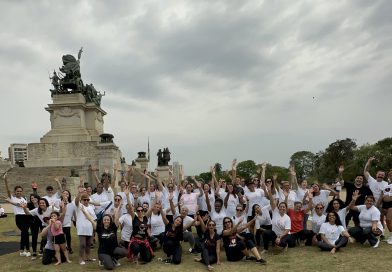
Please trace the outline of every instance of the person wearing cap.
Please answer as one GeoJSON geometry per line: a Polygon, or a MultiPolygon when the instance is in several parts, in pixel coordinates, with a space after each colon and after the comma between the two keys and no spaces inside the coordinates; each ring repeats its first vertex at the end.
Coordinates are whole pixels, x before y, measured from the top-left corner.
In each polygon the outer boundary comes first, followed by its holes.
{"type": "Polygon", "coordinates": [[[53,186],[50,185],[46,187],[46,193],[48,193],[44,196],[42,197],[48,200],[50,206],[55,206],[59,209],[61,200],[61,196],[60,192],[62,191],[62,186],[60,182],[56,177],[55,180],[57,182],[58,188],[56,192],[54,190],[53,186]]]}

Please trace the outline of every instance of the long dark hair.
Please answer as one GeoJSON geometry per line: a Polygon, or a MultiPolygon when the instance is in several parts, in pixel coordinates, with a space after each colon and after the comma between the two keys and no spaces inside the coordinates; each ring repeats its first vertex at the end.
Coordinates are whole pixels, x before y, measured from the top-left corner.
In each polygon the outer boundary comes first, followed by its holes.
{"type": "Polygon", "coordinates": [[[39,214],[43,214],[43,212],[39,204],[39,203],[41,200],[45,202],[47,208],[49,207],[49,203],[47,199],[42,197],[43,198],[39,198],[38,203],[38,212],[39,214]]]}
{"type": "Polygon", "coordinates": [[[102,229],[104,229],[103,218],[108,217],[109,217],[110,221],[108,230],[114,231],[114,229],[112,229],[113,225],[114,225],[113,223],[114,221],[111,215],[109,214],[104,214],[100,220],[99,221],[100,226],[101,224],[102,229]]]}
{"type": "Polygon", "coordinates": [[[334,211],[331,211],[327,213],[326,220],[325,222],[329,223],[328,215],[332,213],[333,215],[334,213],[336,220],[335,218],[335,223],[337,226],[342,225],[342,223],[338,214],[334,211]]]}
{"type": "Polygon", "coordinates": [[[257,205],[258,206],[260,207],[258,208],[261,208],[259,204],[254,204],[252,207],[252,213],[251,214],[252,218],[254,218],[256,214],[255,210],[257,205]]]}
{"type": "Polygon", "coordinates": [[[328,204],[326,211],[326,212],[330,212],[334,211],[333,202],[336,201],[338,202],[340,206],[339,209],[342,209],[346,207],[345,203],[340,199],[336,198],[336,199],[331,200],[328,204]]]}
{"type": "MultiPolygon", "coordinates": [[[[68,203],[71,203],[72,201],[71,194],[69,190],[63,190],[64,193],[64,191],[68,192],[68,198],[67,199],[68,203]]],[[[60,197],[63,199],[63,196],[60,197]]]]}

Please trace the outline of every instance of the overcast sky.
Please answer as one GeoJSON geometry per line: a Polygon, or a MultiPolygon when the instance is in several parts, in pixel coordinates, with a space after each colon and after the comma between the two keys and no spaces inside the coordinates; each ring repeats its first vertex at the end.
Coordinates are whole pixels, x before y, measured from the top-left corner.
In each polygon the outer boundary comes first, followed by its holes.
{"type": "Polygon", "coordinates": [[[107,113],[104,126],[105,132],[114,134],[116,143],[129,163],[136,158],[138,151],[146,150],[149,136],[152,156],[151,170],[156,167],[156,153],[158,148],[169,147],[172,153],[172,160],[184,164],[186,175],[207,171],[210,165],[218,161],[227,169],[232,159],[244,160],[267,161],[275,165],[287,166],[292,153],[303,150],[318,152],[336,140],[348,137],[356,139],[358,144],[373,143],[383,138],[392,136],[391,116],[392,56],[392,1],[314,1],[242,1],[66,1],[0,1],[0,58],[1,122],[0,149],[6,158],[9,143],[36,143],[50,128],[49,113],[43,109],[51,102],[48,73],[62,66],[61,57],[65,54],[76,55],[82,45],[84,49],[81,60],[82,79],[86,83],[93,83],[97,90],[107,91],[101,106],[107,113]]]}

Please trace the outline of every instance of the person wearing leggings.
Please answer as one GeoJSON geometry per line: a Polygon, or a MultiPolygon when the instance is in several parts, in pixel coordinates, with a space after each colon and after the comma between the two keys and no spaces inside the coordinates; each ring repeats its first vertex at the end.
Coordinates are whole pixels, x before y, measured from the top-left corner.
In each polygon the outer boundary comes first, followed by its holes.
{"type": "Polygon", "coordinates": [[[170,263],[176,264],[176,265],[181,263],[182,253],[182,248],[180,243],[183,239],[183,222],[182,217],[178,216],[174,218],[173,223],[170,223],[161,207],[160,213],[165,225],[165,230],[162,247],[168,258],[164,262],[169,264],[170,263]]]}
{"type": "MultiPolygon", "coordinates": [[[[41,229],[42,231],[42,224],[38,216],[30,216],[31,218],[31,224],[30,224],[32,243],[32,252],[33,250],[32,256],[32,260],[35,260],[37,257],[37,251],[38,235],[40,231],[41,229]]],[[[30,211],[34,209],[38,208],[39,196],[35,194],[31,194],[30,196],[30,200],[27,205],[27,207],[30,211]]]]}
{"type": "Polygon", "coordinates": [[[195,262],[196,261],[206,264],[209,271],[213,270],[212,264],[217,263],[219,266],[220,262],[220,258],[221,236],[217,234],[216,225],[216,221],[210,220],[205,224],[201,217],[200,213],[197,213],[198,218],[203,232],[201,247],[202,249],[201,258],[195,258],[195,262]]]}
{"type": "Polygon", "coordinates": [[[20,186],[15,186],[14,191],[14,195],[12,195],[8,185],[7,172],[3,175],[8,198],[5,200],[9,203],[13,205],[14,212],[15,216],[15,222],[17,226],[21,232],[20,245],[20,256],[25,257],[30,257],[31,255],[30,251],[29,232],[30,223],[31,217],[25,214],[23,207],[27,205],[27,200],[22,196],[23,192],[23,188],[20,186]]]}

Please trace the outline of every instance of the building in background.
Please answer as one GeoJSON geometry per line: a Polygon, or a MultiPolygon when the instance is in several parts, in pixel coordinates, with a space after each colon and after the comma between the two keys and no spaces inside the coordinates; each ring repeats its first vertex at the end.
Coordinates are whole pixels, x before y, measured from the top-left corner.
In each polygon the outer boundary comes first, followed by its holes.
{"type": "Polygon", "coordinates": [[[12,165],[13,166],[17,165],[22,166],[24,166],[24,161],[27,160],[27,155],[28,157],[27,150],[27,144],[14,143],[16,144],[11,144],[8,150],[9,154],[9,159],[12,165]]]}
{"type": "Polygon", "coordinates": [[[176,182],[179,182],[180,178],[180,173],[183,169],[183,164],[182,166],[179,162],[175,161],[177,162],[173,162],[172,167],[173,174],[175,178],[176,182]]]}

